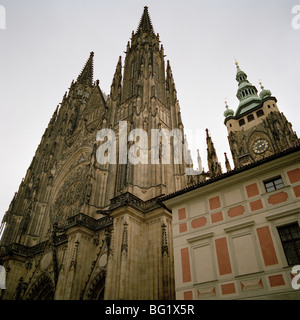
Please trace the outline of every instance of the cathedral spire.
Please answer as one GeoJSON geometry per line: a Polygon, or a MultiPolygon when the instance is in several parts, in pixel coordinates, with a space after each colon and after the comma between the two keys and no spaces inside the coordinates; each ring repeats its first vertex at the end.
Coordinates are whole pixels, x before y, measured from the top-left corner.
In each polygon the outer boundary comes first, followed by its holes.
{"type": "Polygon", "coordinates": [[[207,149],[207,156],[209,171],[210,177],[214,177],[218,175],[222,174],[222,171],[220,163],[219,164],[218,159],[214,145],[210,136],[209,133],[208,129],[206,129],[206,133],[207,149]]]}
{"type": "Polygon", "coordinates": [[[248,81],[246,73],[240,69],[238,62],[236,61],[235,63],[237,68],[236,79],[238,83],[238,88],[237,95],[236,95],[240,102],[238,108],[237,112],[236,110],[236,115],[238,115],[248,110],[249,108],[248,106],[254,107],[261,103],[261,98],[257,95],[258,91],[256,87],[248,81]]]}
{"type": "Polygon", "coordinates": [[[117,100],[121,95],[122,69],[122,62],[121,57],[120,55],[116,68],[113,80],[112,82],[110,96],[112,100],[117,100]]]}
{"type": "Polygon", "coordinates": [[[225,165],[227,172],[231,171],[231,168],[230,163],[227,156],[227,155],[226,151],[224,154],[225,158],[225,165]]]}
{"type": "Polygon", "coordinates": [[[82,71],[78,77],[77,80],[78,83],[91,86],[93,85],[93,68],[94,70],[93,62],[94,52],[91,52],[89,58],[86,63],[82,71]]]}
{"type": "Polygon", "coordinates": [[[143,14],[140,20],[139,27],[138,25],[137,33],[143,32],[154,33],[154,29],[148,12],[148,7],[146,6],[145,5],[143,14]]]}
{"type": "Polygon", "coordinates": [[[197,149],[197,156],[198,170],[199,172],[203,172],[204,171],[202,166],[202,162],[200,154],[199,149],[197,149]]]}
{"type": "Polygon", "coordinates": [[[177,93],[173,76],[172,71],[169,60],[167,60],[166,79],[166,89],[169,95],[169,97],[171,100],[171,104],[175,104],[175,103],[177,100],[177,93]]]}

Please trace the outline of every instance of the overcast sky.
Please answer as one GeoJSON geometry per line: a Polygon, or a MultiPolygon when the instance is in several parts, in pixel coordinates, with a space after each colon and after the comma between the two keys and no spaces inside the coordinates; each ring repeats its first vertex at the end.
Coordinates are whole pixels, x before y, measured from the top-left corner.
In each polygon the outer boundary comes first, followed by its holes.
{"type": "MultiPolygon", "coordinates": [[[[197,168],[196,149],[200,149],[203,165],[207,170],[205,128],[209,129],[220,161],[224,167],[224,151],[228,154],[233,168],[223,116],[226,98],[231,109],[236,110],[238,103],[236,96],[237,89],[235,57],[248,76],[248,80],[259,89],[259,80],[277,99],[279,108],[292,124],[295,131],[300,135],[299,99],[300,79],[300,30],[292,27],[292,9],[300,0],[150,0],[146,1],[136,0],[0,0],[0,4],[6,15],[6,29],[0,31],[0,103],[1,113],[0,140],[1,146],[0,175],[0,220],[6,211],[26,172],[52,114],[73,80],[77,78],[91,51],[95,51],[94,64],[94,80],[99,79],[101,89],[108,94],[119,55],[124,59],[124,52],[132,30],[136,30],[145,5],[149,6],[149,11],[155,31],[160,34],[160,39],[165,48],[166,59],[170,60],[182,113],[182,118],[194,159],[194,168],[197,168]]],[[[4,17],[0,14],[0,27],[4,17]]]]}

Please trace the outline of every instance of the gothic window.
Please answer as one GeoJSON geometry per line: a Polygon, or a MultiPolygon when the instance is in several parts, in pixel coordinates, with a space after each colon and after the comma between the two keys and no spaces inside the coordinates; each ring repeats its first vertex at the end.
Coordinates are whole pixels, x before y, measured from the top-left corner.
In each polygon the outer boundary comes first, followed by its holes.
{"type": "Polygon", "coordinates": [[[135,63],[134,60],[131,64],[131,78],[135,77],[134,76],[135,67],[135,63]]]}
{"type": "Polygon", "coordinates": [[[130,83],[130,95],[133,95],[134,91],[134,85],[132,80],[130,83]]]}
{"type": "Polygon", "coordinates": [[[249,122],[250,122],[254,120],[254,118],[253,114],[251,114],[247,116],[248,123],[249,122]]]}
{"type": "Polygon", "coordinates": [[[280,189],[284,187],[284,184],[282,179],[281,176],[278,176],[276,177],[266,181],[264,181],[264,185],[265,185],[266,192],[271,192],[275,190],[280,189]]]}
{"type": "Polygon", "coordinates": [[[245,124],[245,120],[244,119],[240,119],[239,121],[239,125],[242,126],[245,124]]]}
{"type": "Polygon", "coordinates": [[[54,298],[55,291],[53,282],[47,274],[42,274],[32,285],[27,291],[25,298],[27,300],[53,300],[54,298]]]}
{"type": "Polygon", "coordinates": [[[257,117],[260,117],[264,115],[264,111],[261,109],[256,112],[257,117]]]}
{"type": "Polygon", "coordinates": [[[296,265],[300,264],[300,230],[299,225],[298,223],[294,223],[289,225],[283,226],[278,228],[278,231],[284,251],[287,259],[288,265],[296,265]]]}

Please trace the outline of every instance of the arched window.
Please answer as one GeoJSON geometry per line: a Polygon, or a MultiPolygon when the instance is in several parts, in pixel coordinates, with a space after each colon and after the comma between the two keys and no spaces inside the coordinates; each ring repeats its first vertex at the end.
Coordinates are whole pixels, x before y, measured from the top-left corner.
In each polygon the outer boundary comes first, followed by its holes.
{"type": "Polygon", "coordinates": [[[134,76],[135,66],[135,62],[134,60],[131,64],[131,78],[135,77],[134,76]]]}
{"type": "MultiPolygon", "coordinates": [[[[40,276],[39,276],[27,290],[25,294],[25,300],[53,300],[55,291],[53,280],[45,273],[44,273],[40,276]]],[[[19,296],[20,292],[19,293],[17,289],[17,293],[19,300],[23,296],[19,296]]]]}

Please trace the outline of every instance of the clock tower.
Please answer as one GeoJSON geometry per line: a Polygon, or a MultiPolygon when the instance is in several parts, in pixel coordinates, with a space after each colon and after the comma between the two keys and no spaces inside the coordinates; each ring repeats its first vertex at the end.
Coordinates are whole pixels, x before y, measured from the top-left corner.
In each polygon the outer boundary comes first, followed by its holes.
{"type": "Polygon", "coordinates": [[[240,167],[280,152],[292,146],[298,139],[296,133],[292,130],[292,126],[287,120],[283,113],[280,112],[277,105],[277,99],[272,95],[270,91],[264,88],[260,82],[261,92],[258,94],[257,88],[248,81],[246,73],[240,69],[238,63],[236,63],[237,69],[236,78],[238,85],[237,97],[240,101],[236,112],[230,109],[226,102],[226,111],[224,112],[225,122],[228,132],[228,138],[235,167],[240,167]]]}

